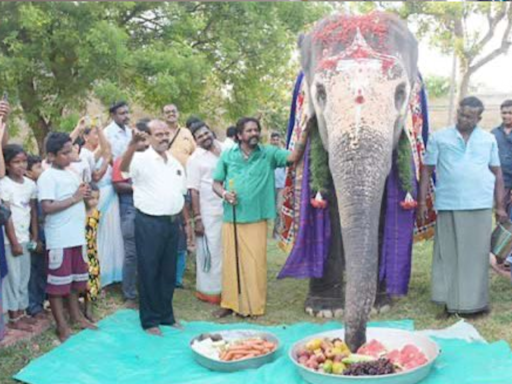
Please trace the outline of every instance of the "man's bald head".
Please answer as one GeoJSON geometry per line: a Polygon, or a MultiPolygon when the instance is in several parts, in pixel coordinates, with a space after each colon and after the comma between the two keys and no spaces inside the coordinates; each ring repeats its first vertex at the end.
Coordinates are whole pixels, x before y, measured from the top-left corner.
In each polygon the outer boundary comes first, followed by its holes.
{"type": "Polygon", "coordinates": [[[164,121],[157,119],[153,119],[148,123],[148,127],[150,132],[150,143],[154,150],[158,153],[162,153],[167,151],[169,146],[170,140],[170,131],[167,125],[164,121]]]}

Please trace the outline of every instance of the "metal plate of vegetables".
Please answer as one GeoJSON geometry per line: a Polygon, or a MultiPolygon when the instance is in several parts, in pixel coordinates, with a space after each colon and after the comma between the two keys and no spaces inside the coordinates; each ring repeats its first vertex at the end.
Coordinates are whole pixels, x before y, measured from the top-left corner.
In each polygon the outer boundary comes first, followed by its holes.
{"type": "Polygon", "coordinates": [[[222,331],[215,333],[206,333],[198,336],[191,340],[190,345],[196,361],[201,365],[211,370],[227,372],[232,372],[247,369],[255,369],[274,360],[276,353],[279,348],[279,340],[271,333],[252,330],[233,330],[231,331],[222,331]]]}

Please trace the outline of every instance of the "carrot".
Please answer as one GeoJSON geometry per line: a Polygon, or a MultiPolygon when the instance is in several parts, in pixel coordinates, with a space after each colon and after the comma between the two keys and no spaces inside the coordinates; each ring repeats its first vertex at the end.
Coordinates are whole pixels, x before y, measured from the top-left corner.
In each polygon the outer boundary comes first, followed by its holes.
{"type": "Polygon", "coordinates": [[[251,348],[258,351],[262,351],[266,348],[264,346],[260,345],[252,345],[251,348]]]}
{"type": "Polygon", "coordinates": [[[230,346],[229,345],[228,350],[233,351],[246,350],[247,348],[247,346],[243,345],[232,345],[234,346],[230,346]]]}
{"type": "Polygon", "coordinates": [[[244,344],[249,345],[261,345],[265,342],[262,340],[248,340],[244,342],[246,343],[244,344]]]}
{"type": "Polygon", "coordinates": [[[225,360],[228,361],[232,360],[235,354],[236,353],[232,351],[228,351],[225,357],[225,360]]]}

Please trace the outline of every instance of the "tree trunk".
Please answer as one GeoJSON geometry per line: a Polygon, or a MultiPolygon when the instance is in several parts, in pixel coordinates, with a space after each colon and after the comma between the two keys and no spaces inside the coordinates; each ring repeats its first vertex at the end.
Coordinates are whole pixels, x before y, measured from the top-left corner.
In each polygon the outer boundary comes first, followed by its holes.
{"type": "Polygon", "coordinates": [[[461,71],[461,81],[459,87],[459,95],[458,99],[460,100],[467,96],[469,91],[470,80],[472,73],[472,72],[468,70],[463,70],[465,71],[461,71]]]}
{"type": "Polygon", "coordinates": [[[48,123],[40,116],[37,121],[36,126],[31,128],[37,144],[39,155],[44,156],[46,152],[44,146],[45,139],[50,131],[51,124],[49,121],[48,123]]]}
{"type": "Polygon", "coordinates": [[[457,79],[457,57],[456,52],[453,52],[452,57],[452,66],[450,78],[449,102],[448,119],[447,127],[453,124],[454,119],[455,99],[456,95],[457,79]]]}

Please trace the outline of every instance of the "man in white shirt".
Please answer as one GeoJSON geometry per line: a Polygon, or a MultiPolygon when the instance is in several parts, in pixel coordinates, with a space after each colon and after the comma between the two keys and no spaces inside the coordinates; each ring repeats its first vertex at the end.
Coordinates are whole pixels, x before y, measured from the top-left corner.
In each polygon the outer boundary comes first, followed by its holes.
{"type": "Polygon", "coordinates": [[[172,304],[175,284],[178,246],[179,217],[182,213],[186,191],[186,181],[184,169],[178,161],[169,154],[170,131],[165,123],[159,120],[153,120],[148,123],[150,133],[149,137],[150,147],[144,152],[137,152],[138,142],[144,140],[148,135],[143,132],[136,131],[122,159],[120,168],[124,172],[128,172],[132,180],[134,204],[136,209],[135,226],[135,235],[138,260],[140,318],[142,327],[148,334],[161,336],[160,325],[180,327],[174,316],[172,304]]]}
{"type": "Polygon", "coordinates": [[[222,270],[222,230],[223,208],[222,199],[213,192],[213,173],[216,168],[222,149],[221,143],[214,139],[212,132],[204,122],[197,122],[192,124],[190,129],[198,147],[187,162],[187,186],[191,192],[193,217],[196,240],[196,297],[200,300],[220,305],[222,282],[221,284],[222,270]]]}
{"type": "Polygon", "coordinates": [[[222,144],[222,150],[228,150],[235,146],[236,144],[236,127],[232,126],[231,126],[227,128],[226,133],[226,138],[222,144]]]}
{"type": "Polygon", "coordinates": [[[132,131],[128,126],[130,119],[129,109],[127,103],[123,101],[119,101],[112,105],[109,110],[112,120],[112,121],[105,129],[105,135],[111,146],[112,154],[114,160],[123,155],[127,148],[132,138],[132,131]]]}

